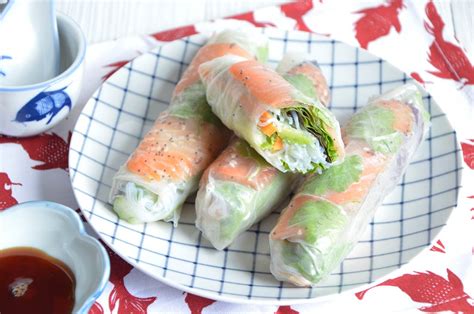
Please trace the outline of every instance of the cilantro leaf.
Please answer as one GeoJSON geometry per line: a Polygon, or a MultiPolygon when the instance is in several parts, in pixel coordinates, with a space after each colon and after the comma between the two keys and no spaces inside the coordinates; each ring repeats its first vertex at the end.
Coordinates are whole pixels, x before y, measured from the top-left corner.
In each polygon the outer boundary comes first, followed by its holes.
{"type": "Polygon", "coordinates": [[[328,169],[321,174],[316,174],[309,177],[308,178],[302,187],[302,191],[306,193],[322,196],[328,191],[339,192],[345,192],[350,186],[352,184],[359,181],[363,170],[363,161],[361,157],[357,155],[352,155],[345,158],[344,162],[328,169]]]}

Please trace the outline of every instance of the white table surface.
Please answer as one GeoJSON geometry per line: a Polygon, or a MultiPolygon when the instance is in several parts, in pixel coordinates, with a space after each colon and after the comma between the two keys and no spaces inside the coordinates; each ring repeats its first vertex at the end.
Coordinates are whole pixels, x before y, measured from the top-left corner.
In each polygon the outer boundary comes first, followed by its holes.
{"type": "Polygon", "coordinates": [[[291,2],[287,0],[219,0],[57,0],[57,9],[62,12],[74,18],[82,27],[90,43],[98,42],[128,35],[152,33],[177,27],[251,11],[258,8],[291,2]]]}
{"type": "MultiPolygon", "coordinates": [[[[135,34],[146,34],[203,21],[229,16],[254,10],[258,8],[292,2],[287,0],[162,0],[57,0],[57,9],[62,12],[74,18],[82,27],[88,39],[89,43],[93,43],[135,34]]],[[[468,53],[474,54],[474,0],[437,0],[435,2],[445,23],[451,23],[457,37],[468,53]]],[[[364,0],[370,7],[370,3],[382,3],[386,0],[364,0]]]]}

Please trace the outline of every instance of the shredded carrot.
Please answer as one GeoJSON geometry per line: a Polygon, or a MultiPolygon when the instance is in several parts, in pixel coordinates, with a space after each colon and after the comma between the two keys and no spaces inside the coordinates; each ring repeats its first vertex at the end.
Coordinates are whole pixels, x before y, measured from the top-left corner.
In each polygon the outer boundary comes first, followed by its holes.
{"type": "MultiPolygon", "coordinates": [[[[276,132],[277,131],[276,127],[273,123],[269,123],[268,125],[262,126],[259,127],[262,132],[263,133],[268,136],[270,136],[276,132]]],[[[270,112],[266,111],[260,116],[259,120],[261,124],[265,124],[266,122],[272,118],[272,114],[270,112]]]]}
{"type": "Polygon", "coordinates": [[[259,119],[260,123],[262,123],[262,124],[266,122],[267,121],[272,118],[272,116],[270,112],[266,111],[263,113],[262,114],[259,119]]]}
{"type": "Polygon", "coordinates": [[[269,124],[265,126],[261,127],[260,128],[261,132],[268,136],[270,136],[276,132],[277,130],[276,126],[272,123],[269,124]]]}
{"type": "Polygon", "coordinates": [[[279,137],[277,137],[273,145],[272,149],[274,152],[277,151],[281,150],[283,147],[283,142],[281,138],[279,137]]]}

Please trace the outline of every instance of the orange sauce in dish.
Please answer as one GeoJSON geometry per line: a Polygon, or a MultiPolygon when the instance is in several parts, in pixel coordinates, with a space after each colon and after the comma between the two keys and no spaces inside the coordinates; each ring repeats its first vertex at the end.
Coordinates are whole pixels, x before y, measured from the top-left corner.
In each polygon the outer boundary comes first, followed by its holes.
{"type": "Polygon", "coordinates": [[[75,278],[70,268],[61,261],[52,257],[37,249],[28,247],[15,247],[0,251],[0,314],[44,313],[53,314],[71,313],[74,305],[75,278]]]}

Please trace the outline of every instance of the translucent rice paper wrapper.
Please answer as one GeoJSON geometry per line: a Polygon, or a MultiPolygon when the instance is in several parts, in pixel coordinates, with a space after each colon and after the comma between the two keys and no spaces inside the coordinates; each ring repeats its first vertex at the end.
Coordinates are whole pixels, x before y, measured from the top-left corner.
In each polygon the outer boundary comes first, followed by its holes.
{"type": "Polygon", "coordinates": [[[152,128],[126,162],[119,170],[114,177],[109,201],[120,218],[132,223],[150,222],[160,220],[178,222],[182,206],[187,197],[197,190],[199,180],[203,172],[225,147],[229,140],[231,133],[212,112],[206,101],[205,90],[199,78],[198,69],[200,64],[226,54],[234,54],[246,58],[265,61],[268,53],[268,41],[257,29],[244,31],[226,30],[212,36],[206,45],[199,50],[175,88],[169,108],[160,115],[152,128]]]}
{"type": "Polygon", "coordinates": [[[307,96],[314,99],[318,99],[323,105],[327,107],[330,101],[330,91],[326,80],[317,62],[312,60],[312,56],[306,53],[288,52],[279,63],[276,69],[278,73],[282,74],[285,79],[307,96]]]}
{"type": "Polygon", "coordinates": [[[347,154],[344,163],[329,169],[321,175],[311,175],[306,178],[288,206],[282,213],[277,224],[270,234],[271,272],[278,280],[290,282],[298,286],[313,286],[330,274],[348,254],[363,234],[368,224],[385,197],[393,190],[403,175],[411,159],[422,142],[429,127],[429,116],[423,106],[421,95],[415,85],[405,85],[373,99],[352,117],[343,130],[347,154]]]}
{"type": "Polygon", "coordinates": [[[276,72],[261,64],[235,56],[225,56],[202,64],[199,69],[200,76],[206,89],[207,100],[213,111],[227,127],[235,132],[239,137],[244,139],[268,162],[282,172],[295,172],[306,173],[320,170],[329,167],[342,161],[344,156],[344,149],[340,132],[339,124],[332,113],[318,100],[307,96],[276,72]],[[270,124],[275,125],[274,131],[267,132],[262,128],[270,124]],[[261,120],[268,115],[268,121],[261,120]]]}
{"type": "Polygon", "coordinates": [[[244,231],[270,213],[273,208],[287,198],[293,188],[298,176],[291,173],[282,173],[270,165],[262,158],[243,140],[235,138],[232,142],[211,165],[206,171],[201,180],[196,200],[196,226],[211,243],[216,248],[221,250],[228,246],[244,231]]]}
{"type": "Polygon", "coordinates": [[[197,119],[183,119],[165,114],[161,114],[152,128],[126,163],[121,167],[114,177],[109,201],[114,204],[114,209],[120,218],[132,223],[150,222],[160,220],[177,222],[180,216],[181,208],[187,197],[197,189],[199,179],[203,171],[222,150],[227,143],[228,134],[225,128],[223,129],[212,123],[203,123],[197,119]]]}

